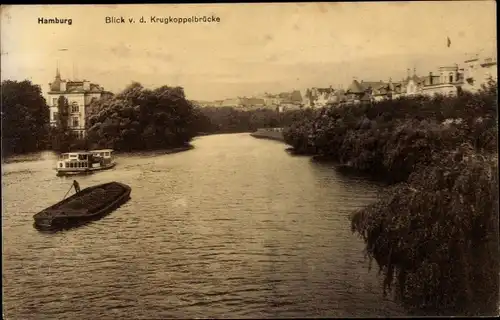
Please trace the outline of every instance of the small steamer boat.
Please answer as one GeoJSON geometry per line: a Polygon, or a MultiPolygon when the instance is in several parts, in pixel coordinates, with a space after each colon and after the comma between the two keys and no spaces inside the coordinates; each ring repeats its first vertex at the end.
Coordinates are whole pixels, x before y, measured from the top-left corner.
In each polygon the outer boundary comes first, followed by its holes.
{"type": "Polygon", "coordinates": [[[109,169],[113,168],[116,164],[113,159],[112,155],[113,151],[112,149],[105,149],[101,150],[96,150],[81,152],[70,152],[61,154],[56,167],[57,175],[69,175],[85,173],[109,169]]]}
{"type": "MultiPolygon", "coordinates": [[[[101,218],[111,212],[130,199],[131,188],[127,185],[116,182],[112,182],[89,187],[82,190],[52,206],[47,208],[33,216],[35,223],[35,227],[39,229],[53,229],[70,227],[101,218]]],[[[73,183],[78,192],[79,187],[76,181],[73,183]]]]}

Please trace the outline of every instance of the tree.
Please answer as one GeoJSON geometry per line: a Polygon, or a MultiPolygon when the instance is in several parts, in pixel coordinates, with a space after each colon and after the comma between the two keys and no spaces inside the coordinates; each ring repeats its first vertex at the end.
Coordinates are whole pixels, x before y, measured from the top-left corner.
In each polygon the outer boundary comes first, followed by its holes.
{"type": "Polygon", "coordinates": [[[144,88],[140,83],[134,82],[113,98],[95,102],[87,118],[88,132],[88,140],[94,147],[107,147],[126,151],[139,150],[164,149],[186,145],[197,133],[196,127],[200,120],[200,114],[196,112],[192,103],[186,99],[183,88],[164,86],[152,90],[144,88]]]}
{"type": "Polygon", "coordinates": [[[49,124],[49,109],[42,95],[41,88],[27,80],[21,82],[6,80],[1,83],[2,101],[2,154],[6,155],[31,152],[47,148],[49,124]]]}
{"type": "Polygon", "coordinates": [[[68,100],[63,96],[58,97],[58,104],[57,109],[58,111],[56,121],[56,127],[52,129],[52,149],[61,152],[68,152],[71,148],[71,146],[75,139],[72,135],[69,126],[69,105],[68,100]]]}

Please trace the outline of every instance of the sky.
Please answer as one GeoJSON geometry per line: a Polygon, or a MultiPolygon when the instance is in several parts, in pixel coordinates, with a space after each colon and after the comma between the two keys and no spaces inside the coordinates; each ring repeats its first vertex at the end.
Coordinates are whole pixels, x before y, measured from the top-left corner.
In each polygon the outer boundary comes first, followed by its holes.
{"type": "Polygon", "coordinates": [[[221,4],[175,5],[171,4],[111,5],[26,5],[1,6],[1,78],[20,81],[28,79],[46,91],[59,66],[62,77],[68,79],[85,79],[101,85],[108,90],[118,93],[134,80],[148,87],[156,87],[164,85],[184,87],[187,98],[195,100],[211,100],[316,87],[347,87],[354,78],[373,81],[393,79],[398,81],[407,75],[407,68],[416,69],[417,75],[426,75],[444,64],[462,63],[467,54],[484,53],[496,53],[496,3],[492,1],[451,1],[433,2],[420,2],[329,3],[221,4]],[[151,23],[151,18],[205,16],[217,16],[221,22],[174,24],[151,23]],[[38,18],[71,18],[72,24],[38,25],[38,18]],[[124,17],[127,23],[106,24],[106,17],[124,17]],[[142,16],[148,23],[138,23],[142,16]],[[136,23],[128,23],[128,18],[134,18],[136,23]],[[447,47],[447,37],[452,41],[447,47]]]}

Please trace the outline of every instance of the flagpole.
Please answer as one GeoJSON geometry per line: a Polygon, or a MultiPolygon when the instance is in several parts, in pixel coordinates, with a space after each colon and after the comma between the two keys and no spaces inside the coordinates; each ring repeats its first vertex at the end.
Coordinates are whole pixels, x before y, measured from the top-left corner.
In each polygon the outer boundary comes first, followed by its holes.
{"type": "MultiPolygon", "coordinates": [[[[60,48],[56,51],[61,52],[66,52],[69,50],[65,48],[60,48]]],[[[57,62],[57,67],[59,70],[60,64],[60,57],[61,59],[60,55],[59,58],[57,62]]],[[[59,71],[60,73],[60,70],[59,71]]]]}

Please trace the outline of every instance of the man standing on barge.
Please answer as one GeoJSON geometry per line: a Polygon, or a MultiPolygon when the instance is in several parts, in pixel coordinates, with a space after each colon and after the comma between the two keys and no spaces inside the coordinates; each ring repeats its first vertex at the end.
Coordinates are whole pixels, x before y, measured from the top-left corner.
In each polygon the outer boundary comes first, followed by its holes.
{"type": "Polygon", "coordinates": [[[75,179],[73,182],[73,185],[75,189],[76,193],[80,192],[80,188],[79,184],[75,179]]]}

